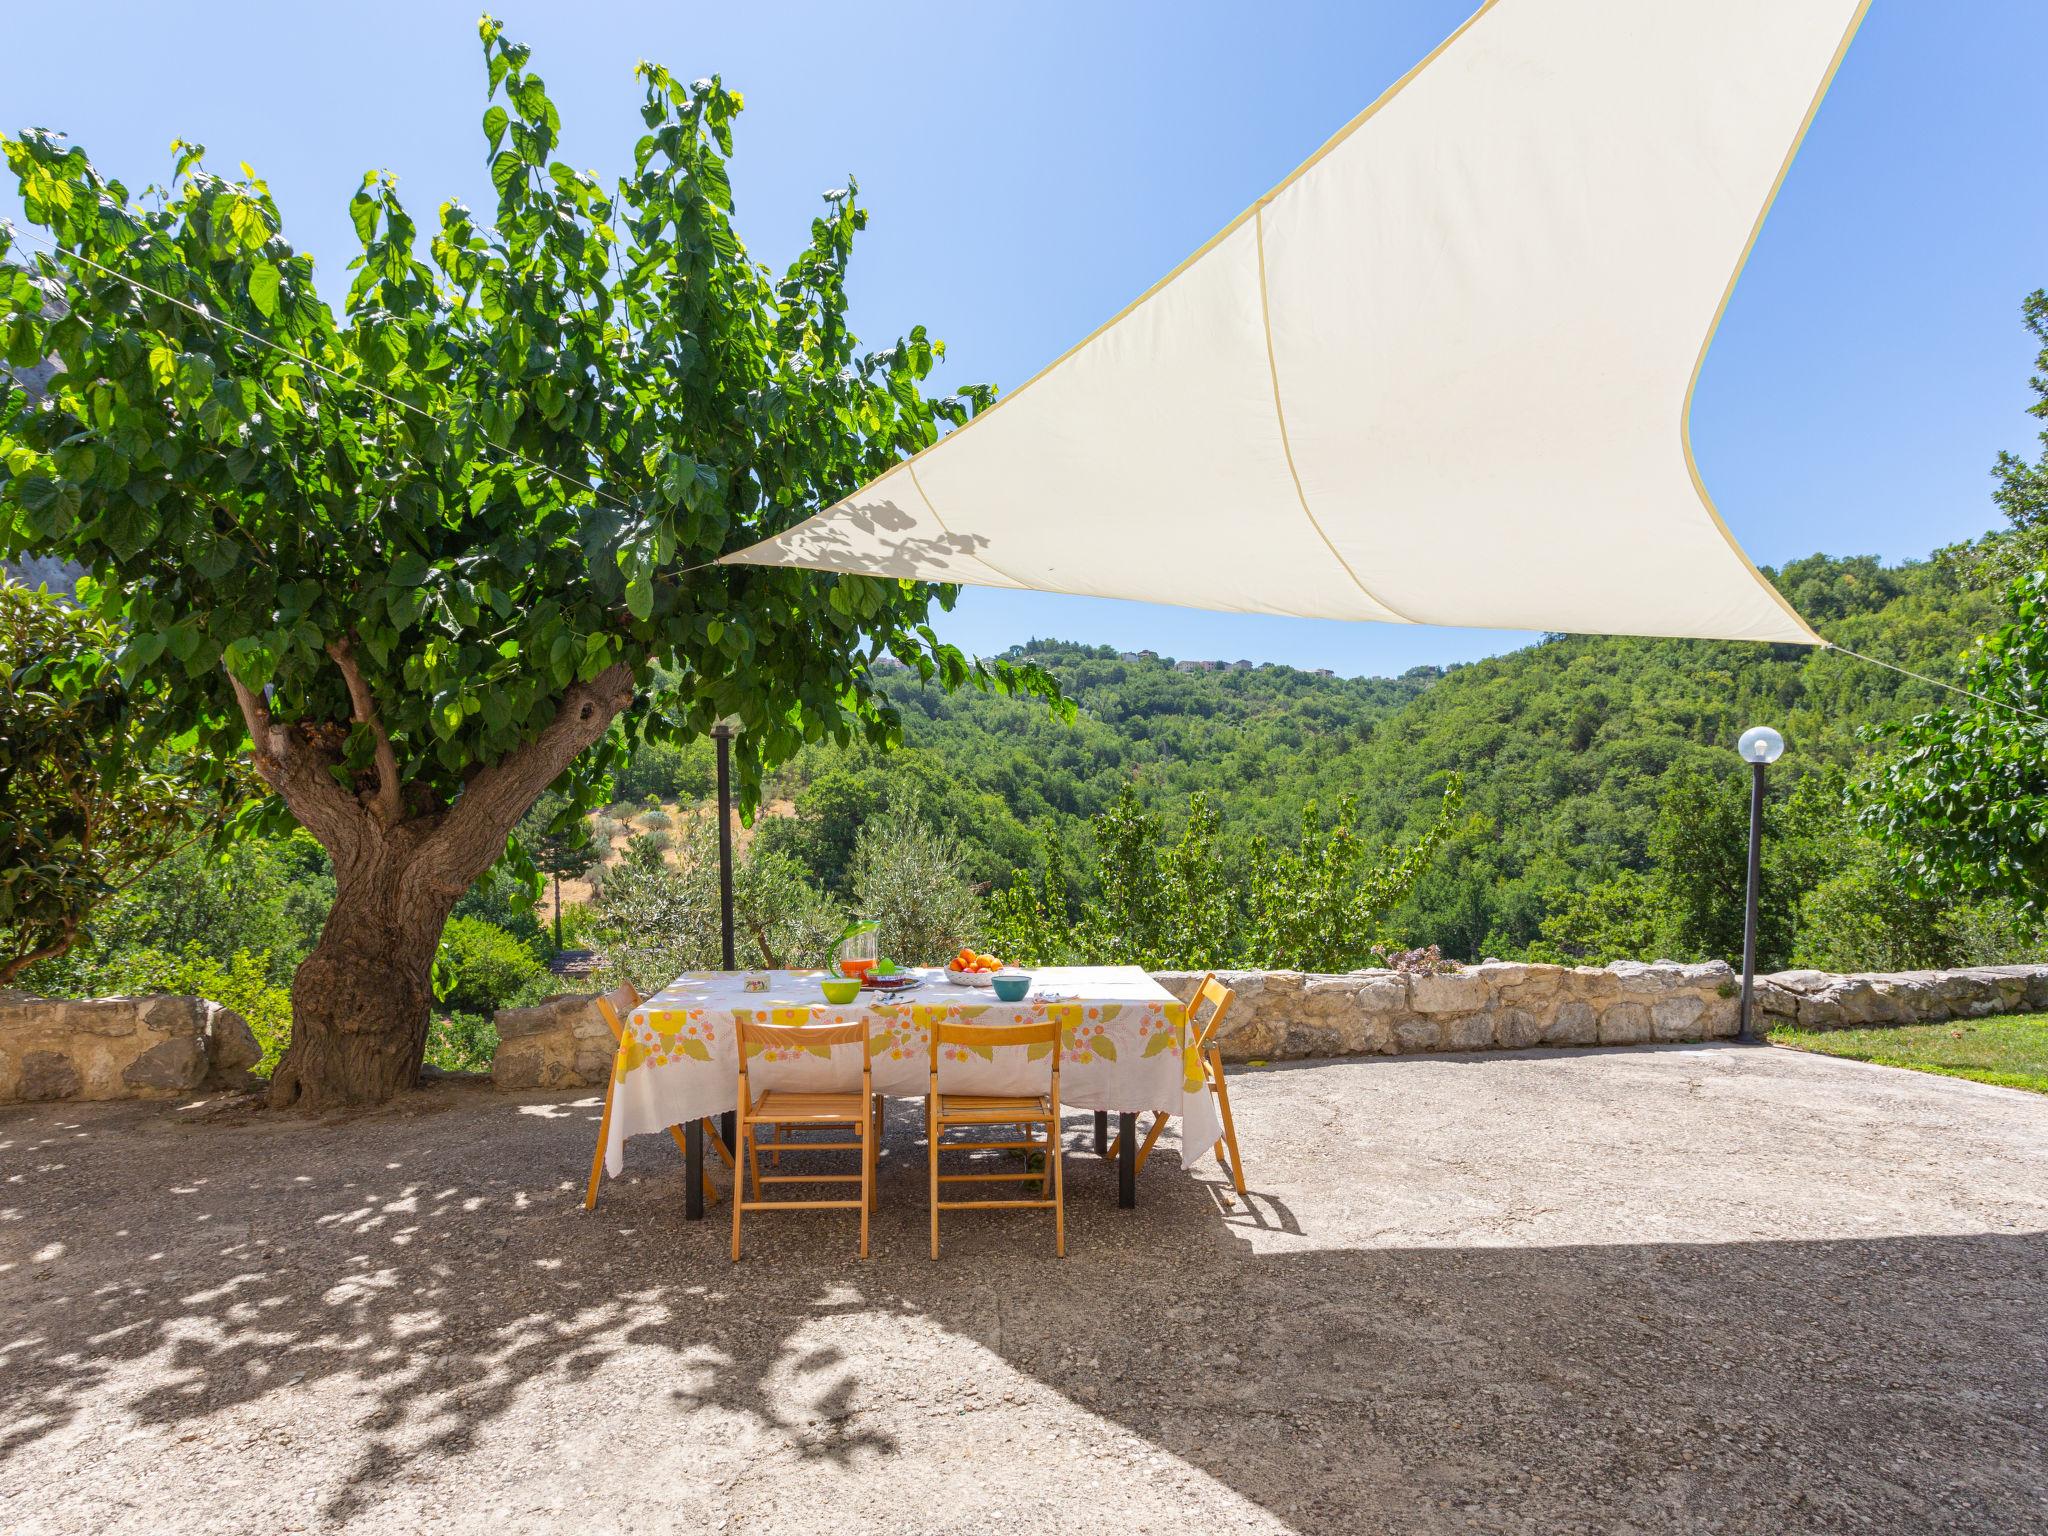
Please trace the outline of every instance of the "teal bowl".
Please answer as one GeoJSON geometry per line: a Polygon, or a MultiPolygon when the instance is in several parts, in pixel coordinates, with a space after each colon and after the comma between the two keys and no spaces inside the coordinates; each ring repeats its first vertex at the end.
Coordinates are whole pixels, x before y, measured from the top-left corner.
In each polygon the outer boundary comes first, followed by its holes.
{"type": "Polygon", "coordinates": [[[1023,1001],[1028,994],[1032,979],[1029,973],[998,973],[991,978],[992,991],[1000,1001],[1013,1004],[1023,1001]]]}

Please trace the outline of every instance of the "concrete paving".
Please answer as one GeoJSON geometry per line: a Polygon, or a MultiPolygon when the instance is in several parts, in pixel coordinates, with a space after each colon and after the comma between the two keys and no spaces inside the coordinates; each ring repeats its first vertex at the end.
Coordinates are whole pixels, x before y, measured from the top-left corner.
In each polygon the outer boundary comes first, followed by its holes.
{"type": "Polygon", "coordinates": [[[297,1531],[614,1532],[2015,1532],[2048,1528],[2048,1099],[1764,1047],[1724,1045],[1369,1059],[1236,1072],[1233,1089],[1253,1195],[1226,1208],[1212,1162],[1183,1174],[1170,1133],[1142,1176],[1138,1211],[1116,1210],[1114,1169],[1086,1154],[1085,1117],[1070,1122],[1069,1259],[1055,1260],[1046,1219],[978,1213],[948,1219],[944,1260],[930,1260],[915,1108],[894,1109],[872,1260],[858,1262],[843,1214],[753,1220],[745,1262],[727,1262],[725,1207],[685,1224],[675,1146],[643,1138],[593,1216],[579,1209],[597,1104],[439,1086],[390,1109],[322,1125],[232,1108],[71,1104],[0,1109],[0,1528],[12,1533],[297,1531]]]}

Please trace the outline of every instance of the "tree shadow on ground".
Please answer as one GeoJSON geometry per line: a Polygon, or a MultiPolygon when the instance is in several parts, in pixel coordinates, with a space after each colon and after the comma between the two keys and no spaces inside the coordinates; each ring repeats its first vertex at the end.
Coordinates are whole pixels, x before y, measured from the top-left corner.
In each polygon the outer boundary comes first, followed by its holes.
{"type": "Polygon", "coordinates": [[[687,1436],[737,1421],[790,1465],[853,1465],[916,1453],[881,1398],[953,1391],[964,1414],[1020,1379],[1188,1464],[1301,1531],[1614,1528],[2015,1530],[2048,1526],[2048,1320],[2048,1235],[2017,1235],[1566,1247],[1323,1247],[1269,1194],[1226,1210],[1214,1172],[1182,1178],[1170,1152],[1145,1175],[1138,1212],[1115,1210],[1113,1169],[1084,1152],[1085,1118],[1070,1120],[1070,1259],[1059,1265],[1037,1218],[948,1218],[944,1260],[927,1259],[922,1150],[907,1112],[893,1124],[872,1261],[859,1263],[843,1215],[750,1218],[746,1261],[728,1263],[723,1205],[702,1225],[682,1221],[674,1151],[643,1140],[593,1216],[578,1203],[595,1104],[523,1104],[460,1094],[460,1117],[393,1114],[328,1127],[272,1122],[187,1130],[140,1106],[12,1112],[0,1121],[0,1149],[17,1169],[0,1235],[0,1468],[94,1414],[172,1427],[344,1379],[356,1395],[348,1471],[318,1509],[331,1522],[373,1515],[396,1479],[472,1453],[489,1427],[539,1394],[576,1392],[614,1364],[638,1406],[687,1436]],[[898,1369],[888,1357],[898,1336],[925,1351],[898,1369]],[[983,1361],[981,1381],[957,1386],[960,1360],[983,1361]],[[933,1339],[961,1357],[933,1373],[933,1339]]]}

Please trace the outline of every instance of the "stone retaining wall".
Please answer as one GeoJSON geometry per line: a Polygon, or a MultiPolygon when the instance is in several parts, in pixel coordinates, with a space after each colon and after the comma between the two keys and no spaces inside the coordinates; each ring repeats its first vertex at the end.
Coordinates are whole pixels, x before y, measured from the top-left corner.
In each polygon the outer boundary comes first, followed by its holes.
{"type": "Polygon", "coordinates": [[[167,995],[84,1000],[48,999],[13,990],[0,990],[0,1103],[169,1096],[239,1083],[261,1057],[260,1047],[247,1023],[231,1009],[199,998],[167,995]]]}
{"type": "Polygon", "coordinates": [[[492,1064],[493,1086],[506,1091],[604,1086],[609,1080],[615,1043],[591,996],[566,993],[525,1008],[498,1010],[494,1019],[501,1040],[492,1064]]]}
{"type": "MultiPolygon", "coordinates": [[[[1216,1038],[1225,1059],[1240,1061],[1422,1051],[1687,1041],[1735,1036],[1739,1021],[1739,977],[1724,963],[1621,962],[1596,969],[1490,961],[1441,975],[1413,975],[1381,970],[1332,975],[1274,972],[1220,973],[1238,997],[1216,1038]]],[[[1934,1021],[2048,1006],[2048,966],[2008,966],[1847,977],[1814,971],[1787,971],[1757,978],[1758,1029],[1782,1023],[1817,1029],[1934,1021]]],[[[1161,973],[1159,980],[1183,999],[1191,995],[1201,973],[1161,973]]]]}
{"type": "MultiPolygon", "coordinates": [[[[1735,1035],[1738,1021],[1737,979],[1726,964],[1620,963],[1601,969],[1490,961],[1442,974],[1411,974],[1382,970],[1326,975],[1284,971],[1219,973],[1238,997],[1215,1038],[1226,1060],[1263,1060],[1363,1054],[1700,1040],[1735,1035]]],[[[1201,974],[1175,972],[1158,977],[1176,996],[1190,997],[1201,974]]]]}

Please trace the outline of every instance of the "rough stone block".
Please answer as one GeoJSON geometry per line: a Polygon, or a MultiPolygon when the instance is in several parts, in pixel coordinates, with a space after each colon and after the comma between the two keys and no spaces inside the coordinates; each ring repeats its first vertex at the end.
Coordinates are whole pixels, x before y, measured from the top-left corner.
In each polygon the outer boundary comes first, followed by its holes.
{"type": "Polygon", "coordinates": [[[1545,1033],[1544,1020],[1537,1012],[1518,1007],[1500,1009],[1495,1016],[1495,1042],[1503,1048],[1525,1048],[1542,1042],[1545,1033]]]}
{"type": "Polygon", "coordinates": [[[1646,1004],[1634,1001],[1622,1001],[1611,1004],[1600,1013],[1598,1042],[1605,1045],[1641,1043],[1652,1039],[1653,1025],[1651,1010],[1646,1004]]]}
{"type": "Polygon", "coordinates": [[[1421,1014],[1460,1014],[1483,1010],[1491,1000],[1485,977],[1475,972],[1458,972],[1435,975],[1417,975],[1410,978],[1410,996],[1412,1009],[1421,1014]]]}
{"type": "Polygon", "coordinates": [[[1468,1015],[1454,1016],[1444,1022],[1442,1036],[1443,1048],[1451,1050],[1473,1050],[1494,1046],[1496,1025],[1495,1017],[1490,1011],[1468,1015]]]}
{"type": "Polygon", "coordinates": [[[23,1102],[45,1102],[77,1097],[82,1086],[80,1076],[68,1057],[59,1052],[47,1050],[30,1050],[23,1055],[20,1072],[11,1097],[23,1102]]]}
{"type": "Polygon", "coordinates": [[[211,1079],[224,1080],[255,1067],[261,1060],[261,1047],[249,1025],[238,1013],[219,1004],[208,1002],[201,1005],[205,1011],[204,1035],[211,1079]]]}
{"type": "Polygon", "coordinates": [[[1599,1014],[1591,1003],[1583,1001],[1571,1001],[1560,1004],[1542,1031],[1541,1043],[1552,1045],[1580,1045],[1597,1043],[1599,1036],[1599,1014]]]}
{"type": "Polygon", "coordinates": [[[1706,1011],[1706,999],[1695,992],[1679,992],[1659,999],[1651,1008],[1654,1038],[1661,1041],[1682,1041],[1702,1038],[1701,1020],[1706,1011]]]}
{"type": "Polygon", "coordinates": [[[203,1041],[197,1035],[176,1035],[161,1041],[130,1062],[121,1074],[122,1084],[135,1089],[188,1092],[199,1087],[206,1078],[208,1065],[203,1041]]]}
{"type": "Polygon", "coordinates": [[[1441,1024],[1436,1018],[1424,1016],[1407,1016],[1395,1020],[1393,1026],[1396,1050],[1400,1052],[1420,1052],[1439,1048],[1442,1034],[1441,1024]]]}

